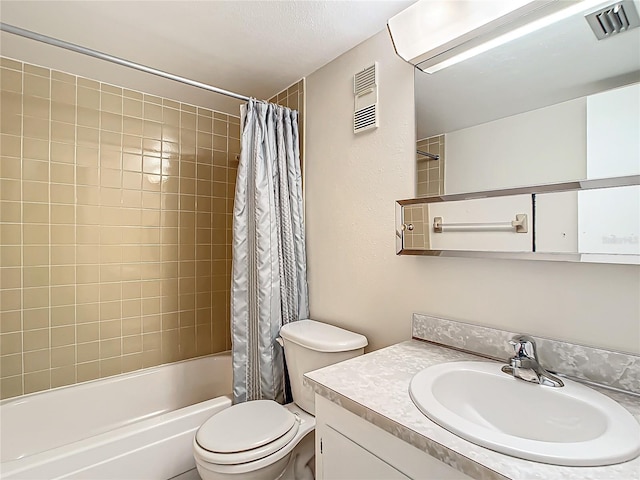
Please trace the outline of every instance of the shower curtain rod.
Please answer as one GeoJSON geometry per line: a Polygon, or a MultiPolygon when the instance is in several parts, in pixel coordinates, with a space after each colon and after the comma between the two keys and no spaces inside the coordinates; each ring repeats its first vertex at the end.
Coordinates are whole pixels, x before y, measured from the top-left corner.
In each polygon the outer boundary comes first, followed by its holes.
{"type": "Polygon", "coordinates": [[[133,62],[111,55],[41,34],[8,24],[0,22],[0,30],[9,33],[65,49],[103,60],[123,66],[141,71],[185,84],[241,100],[249,101],[250,97],[242,95],[206,84],[133,62]]]}
{"type": "Polygon", "coordinates": [[[434,154],[420,150],[416,150],[416,153],[420,155],[426,156],[431,159],[435,160],[439,160],[440,156],[436,154],[434,154]]]}

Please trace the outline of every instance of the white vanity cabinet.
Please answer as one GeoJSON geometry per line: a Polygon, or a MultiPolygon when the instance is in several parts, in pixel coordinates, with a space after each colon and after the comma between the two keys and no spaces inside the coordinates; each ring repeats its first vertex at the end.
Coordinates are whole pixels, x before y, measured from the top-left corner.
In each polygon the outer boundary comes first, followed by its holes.
{"type": "Polygon", "coordinates": [[[316,395],[315,405],[316,421],[316,480],[370,480],[421,479],[454,480],[471,479],[464,474],[370,423],[319,395],[316,395]]]}

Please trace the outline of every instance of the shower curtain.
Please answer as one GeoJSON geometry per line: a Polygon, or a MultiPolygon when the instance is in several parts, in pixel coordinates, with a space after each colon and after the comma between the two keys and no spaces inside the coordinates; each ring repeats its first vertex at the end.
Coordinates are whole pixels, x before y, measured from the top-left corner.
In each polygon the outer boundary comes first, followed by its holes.
{"type": "Polygon", "coordinates": [[[306,261],[297,112],[287,108],[251,99],[241,110],[242,135],[240,161],[238,169],[233,219],[233,242],[231,298],[231,320],[234,403],[259,399],[269,399],[284,403],[285,380],[282,348],[276,341],[281,325],[308,317],[308,293],[306,277],[306,261]]]}

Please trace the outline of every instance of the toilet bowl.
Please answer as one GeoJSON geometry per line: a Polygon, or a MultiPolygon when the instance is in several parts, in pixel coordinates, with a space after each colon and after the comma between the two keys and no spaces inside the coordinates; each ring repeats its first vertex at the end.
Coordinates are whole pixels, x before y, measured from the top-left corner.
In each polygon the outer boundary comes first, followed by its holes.
{"type": "Polygon", "coordinates": [[[304,373],[362,354],[367,343],[366,337],[336,327],[311,320],[302,320],[283,326],[280,333],[283,342],[294,402],[283,406],[271,400],[255,400],[235,405],[211,417],[199,429],[193,441],[194,456],[198,472],[203,480],[251,479],[256,480],[313,480],[315,409],[313,390],[302,383],[304,373]]]}
{"type": "Polygon", "coordinates": [[[292,403],[284,406],[269,400],[257,400],[236,405],[210,418],[198,431],[194,439],[194,456],[199,474],[203,480],[219,480],[233,478],[264,480],[272,480],[278,478],[289,480],[314,479],[307,465],[314,455],[314,444],[313,431],[315,427],[315,418],[292,403]]]}

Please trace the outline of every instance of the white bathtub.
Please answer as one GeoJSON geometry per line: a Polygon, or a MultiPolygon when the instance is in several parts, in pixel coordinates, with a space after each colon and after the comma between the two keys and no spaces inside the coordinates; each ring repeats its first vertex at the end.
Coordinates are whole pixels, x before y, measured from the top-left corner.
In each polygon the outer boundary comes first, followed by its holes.
{"type": "Polygon", "coordinates": [[[0,476],[3,480],[24,479],[89,479],[93,480],[150,479],[165,480],[195,467],[192,452],[192,439],[197,428],[210,416],[231,405],[231,356],[225,353],[195,359],[24,396],[0,402],[0,476]]]}

